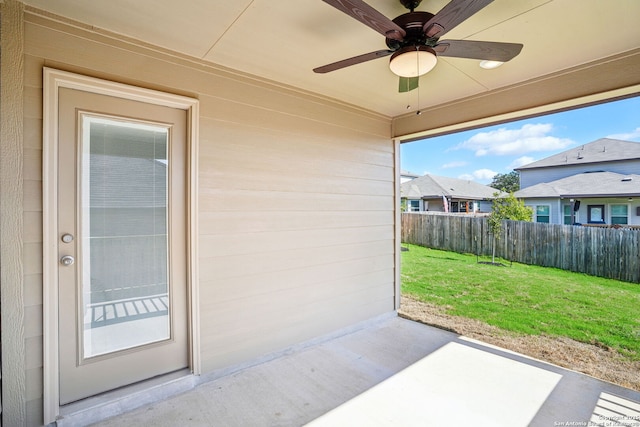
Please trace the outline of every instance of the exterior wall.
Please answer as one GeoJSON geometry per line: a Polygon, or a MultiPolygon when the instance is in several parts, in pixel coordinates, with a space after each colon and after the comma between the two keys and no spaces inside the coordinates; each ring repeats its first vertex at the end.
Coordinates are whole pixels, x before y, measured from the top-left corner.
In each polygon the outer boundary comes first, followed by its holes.
{"type": "Polygon", "coordinates": [[[432,199],[427,199],[423,200],[424,211],[443,212],[444,212],[444,206],[442,197],[438,198],[432,199]]]}
{"type": "Polygon", "coordinates": [[[2,386],[1,419],[0,424],[7,426],[21,426],[27,424],[27,376],[30,383],[37,380],[37,369],[34,373],[34,357],[39,347],[32,347],[33,341],[24,337],[32,332],[23,323],[30,306],[38,304],[38,295],[30,292],[29,282],[25,281],[25,259],[28,237],[24,235],[26,213],[23,208],[26,188],[23,184],[25,171],[23,167],[24,147],[23,105],[24,95],[22,90],[24,69],[23,52],[22,4],[9,0],[1,1],[0,46],[1,50],[0,61],[0,194],[2,198],[0,205],[0,295],[1,353],[0,359],[2,370],[1,380],[2,386]]]}
{"type": "Polygon", "coordinates": [[[534,169],[526,169],[520,170],[520,188],[522,189],[544,182],[550,182],[581,173],[593,171],[605,171],[623,174],[637,174],[640,169],[640,160],[628,160],[630,161],[609,162],[597,164],[579,165],[564,166],[534,169]]]}
{"type": "Polygon", "coordinates": [[[24,202],[19,209],[24,219],[24,273],[27,425],[42,424],[42,66],[46,66],[198,98],[200,103],[199,182],[199,275],[201,360],[203,373],[241,363],[395,309],[395,196],[396,152],[390,137],[390,119],[252,79],[187,58],[138,45],[111,35],[100,34],[82,26],[53,21],[28,8],[24,20],[24,202]]]}
{"type": "Polygon", "coordinates": [[[476,203],[480,204],[479,205],[478,212],[481,213],[491,213],[493,208],[493,201],[482,200],[476,203]]]}
{"type": "MultiPolygon", "coordinates": [[[[636,199],[629,201],[628,198],[593,198],[591,199],[580,199],[580,207],[576,213],[575,222],[583,224],[588,224],[588,210],[590,205],[604,205],[604,219],[606,224],[611,224],[611,205],[626,205],[628,212],[628,225],[640,225],[640,216],[637,215],[637,210],[640,206],[640,200],[636,199]]],[[[534,208],[534,214],[536,205],[546,205],[550,206],[550,223],[557,224],[564,224],[564,205],[570,205],[570,199],[525,199],[525,205],[534,208]]]]}
{"type": "Polygon", "coordinates": [[[525,206],[529,206],[532,208],[534,213],[532,221],[537,223],[536,218],[536,206],[549,206],[550,218],[549,223],[554,224],[563,224],[562,204],[560,199],[525,199],[524,202],[525,206]]]}
{"type": "Polygon", "coordinates": [[[637,198],[630,201],[626,198],[601,198],[595,199],[580,199],[579,222],[584,224],[588,224],[588,205],[604,205],[605,209],[605,214],[604,219],[606,224],[612,224],[611,217],[611,205],[626,205],[628,208],[628,225],[640,225],[640,216],[636,215],[636,209],[640,206],[640,202],[637,198]]]}

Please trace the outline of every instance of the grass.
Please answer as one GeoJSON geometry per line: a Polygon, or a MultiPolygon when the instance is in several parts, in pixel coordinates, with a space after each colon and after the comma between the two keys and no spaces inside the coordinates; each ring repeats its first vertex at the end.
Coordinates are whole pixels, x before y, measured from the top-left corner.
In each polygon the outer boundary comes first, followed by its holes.
{"type": "Polygon", "coordinates": [[[640,360],[640,284],[636,284],[601,278],[556,269],[514,263],[510,267],[508,262],[503,267],[479,263],[474,255],[460,254],[403,244],[410,250],[402,253],[401,281],[403,294],[425,302],[445,307],[448,314],[476,319],[505,330],[533,335],[564,336],[578,341],[614,349],[630,360],[640,360]]]}

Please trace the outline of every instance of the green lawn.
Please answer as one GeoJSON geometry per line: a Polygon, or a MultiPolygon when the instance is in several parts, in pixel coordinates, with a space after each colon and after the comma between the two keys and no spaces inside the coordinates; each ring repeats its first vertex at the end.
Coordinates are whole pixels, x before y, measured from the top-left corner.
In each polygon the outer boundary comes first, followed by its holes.
{"type": "Polygon", "coordinates": [[[640,285],[601,278],[556,269],[505,262],[503,267],[477,263],[475,255],[466,255],[403,244],[409,251],[402,253],[402,293],[416,299],[445,307],[448,314],[480,320],[503,329],[524,334],[558,336],[564,336],[579,341],[613,348],[631,360],[640,360],[640,285]]]}

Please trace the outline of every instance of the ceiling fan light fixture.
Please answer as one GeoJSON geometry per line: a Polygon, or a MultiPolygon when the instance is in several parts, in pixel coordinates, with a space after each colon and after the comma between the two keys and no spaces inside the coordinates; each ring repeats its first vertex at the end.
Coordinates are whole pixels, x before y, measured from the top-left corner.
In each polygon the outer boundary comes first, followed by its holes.
{"type": "Polygon", "coordinates": [[[435,51],[431,48],[427,46],[409,46],[400,49],[391,56],[389,67],[393,73],[401,77],[417,77],[426,74],[434,68],[437,62],[437,57],[435,51]]]}
{"type": "Polygon", "coordinates": [[[494,69],[499,67],[505,63],[500,61],[486,60],[482,60],[479,64],[480,67],[484,69],[494,69]]]}

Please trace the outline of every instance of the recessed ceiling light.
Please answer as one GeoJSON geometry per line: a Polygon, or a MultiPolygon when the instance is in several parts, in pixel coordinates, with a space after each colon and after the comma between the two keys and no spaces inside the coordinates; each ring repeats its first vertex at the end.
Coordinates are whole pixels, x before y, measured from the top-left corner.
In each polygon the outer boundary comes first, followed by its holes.
{"type": "Polygon", "coordinates": [[[494,69],[502,65],[505,62],[498,61],[484,60],[479,63],[480,67],[484,69],[494,69]]]}

